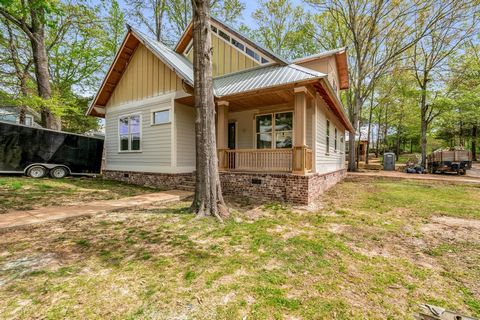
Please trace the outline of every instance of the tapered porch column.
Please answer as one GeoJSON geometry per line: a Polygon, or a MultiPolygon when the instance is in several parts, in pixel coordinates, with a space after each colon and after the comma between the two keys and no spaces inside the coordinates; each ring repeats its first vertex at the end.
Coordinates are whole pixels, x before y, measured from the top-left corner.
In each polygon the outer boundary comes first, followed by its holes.
{"type": "Polygon", "coordinates": [[[306,141],[306,129],[307,101],[307,96],[309,93],[307,87],[298,87],[293,89],[295,94],[294,103],[293,144],[293,159],[292,172],[295,174],[306,174],[305,163],[306,141]]]}
{"type": "Polygon", "coordinates": [[[217,149],[228,149],[228,123],[229,101],[218,101],[217,104],[217,149]]]}
{"type": "Polygon", "coordinates": [[[219,161],[219,169],[226,169],[226,154],[225,150],[228,149],[228,123],[229,101],[218,101],[217,104],[217,145],[219,161]]]}

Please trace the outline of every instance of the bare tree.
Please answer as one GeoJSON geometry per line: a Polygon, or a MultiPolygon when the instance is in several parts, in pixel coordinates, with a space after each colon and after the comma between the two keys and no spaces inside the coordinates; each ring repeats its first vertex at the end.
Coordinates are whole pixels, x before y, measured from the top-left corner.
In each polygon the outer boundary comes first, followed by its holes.
{"type": "Polygon", "coordinates": [[[193,22],[193,48],[194,56],[193,60],[194,78],[194,94],[196,114],[195,128],[196,130],[196,183],[194,199],[191,206],[191,210],[200,216],[214,216],[221,220],[228,215],[228,211],[226,207],[223,199],[219,175],[215,131],[215,105],[213,91],[212,62],[212,49],[210,15],[210,4],[208,0],[192,0],[193,22]]]}
{"type": "MultiPolygon", "coordinates": [[[[323,13],[327,13],[332,20],[337,24],[338,30],[346,32],[345,41],[349,47],[351,56],[350,88],[346,93],[346,98],[350,119],[354,129],[358,130],[359,119],[363,105],[373,89],[376,82],[385,74],[389,72],[393,62],[400,58],[403,53],[414,46],[430,30],[437,20],[442,19],[451,13],[450,7],[441,8],[427,16],[422,14],[434,4],[435,0],[422,1],[412,0],[401,1],[387,0],[307,0],[323,13]],[[414,22],[420,17],[424,22],[418,32],[413,32],[414,22]]],[[[349,171],[355,171],[355,152],[349,152],[348,167],[349,171]]],[[[355,139],[349,139],[349,150],[355,150],[355,139]]]]}
{"type": "Polygon", "coordinates": [[[127,4],[132,8],[131,14],[133,18],[143,25],[156,37],[157,41],[164,41],[162,32],[164,23],[164,19],[168,5],[167,0],[127,0],[127,4]]]}
{"type": "MultiPolygon", "coordinates": [[[[449,15],[435,21],[431,27],[432,31],[427,34],[418,42],[414,45],[411,60],[413,66],[415,78],[417,82],[420,92],[421,128],[421,148],[422,166],[426,166],[427,140],[428,127],[436,117],[440,115],[442,111],[436,107],[434,102],[436,94],[429,99],[429,84],[432,80],[433,73],[441,73],[450,55],[467,39],[472,35],[478,22],[478,18],[475,13],[475,1],[444,1],[438,1],[430,8],[429,13],[448,8],[449,15]]],[[[418,27],[423,28],[423,21],[419,20],[418,27]]]]}

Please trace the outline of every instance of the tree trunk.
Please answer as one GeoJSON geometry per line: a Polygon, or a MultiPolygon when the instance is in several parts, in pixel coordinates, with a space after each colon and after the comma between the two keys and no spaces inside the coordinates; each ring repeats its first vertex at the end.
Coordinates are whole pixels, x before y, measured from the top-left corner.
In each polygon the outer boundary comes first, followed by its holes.
{"type": "Polygon", "coordinates": [[[213,91],[212,68],[212,51],[210,17],[210,6],[208,0],[192,0],[193,19],[194,85],[194,92],[196,115],[195,130],[196,128],[196,183],[194,199],[191,206],[191,210],[200,216],[214,216],[221,220],[228,215],[228,211],[225,205],[222,194],[218,168],[218,162],[216,145],[215,126],[215,108],[213,91]]]}
{"type": "MultiPolygon", "coordinates": [[[[52,95],[50,83],[50,77],[48,67],[48,59],[45,42],[44,26],[40,26],[32,35],[30,39],[32,50],[33,61],[35,72],[38,94],[41,98],[46,100],[51,98],[52,95]]],[[[50,129],[57,130],[61,130],[61,123],[59,118],[54,115],[48,107],[44,106],[41,109],[41,116],[42,126],[50,129]]]]}
{"type": "Polygon", "coordinates": [[[472,159],[473,161],[477,161],[477,132],[478,128],[476,124],[475,124],[472,129],[472,139],[471,143],[472,153],[472,159]]]}
{"type": "Polygon", "coordinates": [[[371,125],[373,113],[373,101],[374,91],[372,88],[372,94],[369,113],[368,127],[367,132],[367,136],[366,155],[365,164],[368,164],[369,162],[369,157],[371,133],[371,125]]]}
{"type": "Polygon", "coordinates": [[[426,167],[427,147],[427,124],[428,126],[427,119],[427,114],[428,108],[426,104],[426,87],[425,85],[422,89],[421,100],[421,164],[424,168],[426,167]]]}
{"type": "MultiPolygon", "coordinates": [[[[356,171],[356,158],[355,149],[356,151],[355,144],[355,133],[350,133],[349,140],[349,148],[348,167],[348,171],[352,171],[350,172],[356,171]]],[[[355,95],[355,99],[354,103],[353,112],[351,119],[354,130],[357,131],[361,129],[358,126],[359,118],[359,114],[361,110],[362,102],[360,98],[356,93],[355,95]]]]}

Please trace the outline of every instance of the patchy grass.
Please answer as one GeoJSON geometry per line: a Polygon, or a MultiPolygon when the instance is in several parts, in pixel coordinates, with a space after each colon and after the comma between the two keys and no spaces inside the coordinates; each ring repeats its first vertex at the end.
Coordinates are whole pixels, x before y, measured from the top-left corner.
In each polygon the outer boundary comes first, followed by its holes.
{"type": "Polygon", "coordinates": [[[435,182],[418,182],[359,179],[338,184],[323,197],[323,208],[313,213],[278,204],[233,210],[233,218],[221,225],[212,219],[198,219],[187,213],[189,203],[184,202],[166,206],[100,215],[92,218],[50,223],[27,230],[11,231],[0,236],[0,313],[8,318],[24,318],[43,317],[53,319],[73,318],[156,319],[184,318],[189,319],[273,319],[411,319],[419,303],[430,303],[480,317],[480,188],[462,185],[447,185],[435,182]],[[452,202],[460,203],[464,210],[456,209],[452,202]]]}
{"type": "Polygon", "coordinates": [[[17,176],[0,176],[0,214],[12,210],[27,210],[44,206],[59,205],[70,205],[81,204],[93,200],[101,200],[116,199],[124,197],[132,196],[147,192],[153,192],[152,188],[141,187],[99,178],[81,177],[69,177],[61,180],[47,178],[39,179],[32,179],[27,177],[17,176]]]}

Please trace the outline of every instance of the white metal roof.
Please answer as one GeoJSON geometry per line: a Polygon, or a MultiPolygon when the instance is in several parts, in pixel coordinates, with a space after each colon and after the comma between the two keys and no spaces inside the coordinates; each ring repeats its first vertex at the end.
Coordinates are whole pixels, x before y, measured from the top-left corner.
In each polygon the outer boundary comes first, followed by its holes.
{"type": "Polygon", "coordinates": [[[231,74],[229,74],[214,78],[214,87],[216,96],[219,97],[241,93],[259,89],[263,89],[297,82],[301,81],[318,79],[326,77],[326,74],[319,72],[293,64],[287,65],[277,65],[273,65],[263,66],[231,74]]]}

